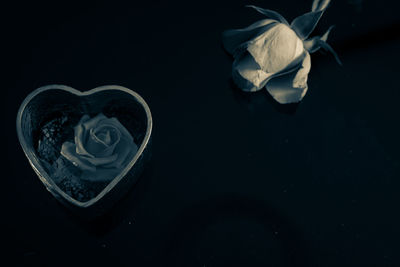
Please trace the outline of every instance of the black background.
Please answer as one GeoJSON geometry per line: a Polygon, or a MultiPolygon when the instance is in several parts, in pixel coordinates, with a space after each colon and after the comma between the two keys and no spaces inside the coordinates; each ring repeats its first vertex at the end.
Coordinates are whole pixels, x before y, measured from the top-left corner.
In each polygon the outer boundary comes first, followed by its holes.
{"type": "Polygon", "coordinates": [[[330,54],[313,53],[308,93],[298,106],[279,106],[264,90],[251,94],[242,93],[232,85],[230,78],[232,60],[221,47],[221,32],[227,29],[244,27],[263,17],[243,5],[252,4],[278,11],[289,20],[308,11],[312,1],[227,1],[155,1],[138,3],[53,1],[20,1],[3,5],[1,10],[3,83],[3,145],[6,149],[2,160],[5,165],[1,181],[2,213],[1,220],[3,260],[12,259],[6,266],[389,266],[400,266],[399,191],[400,184],[399,71],[399,21],[397,1],[349,0],[333,1],[314,33],[322,33],[332,24],[336,25],[329,41],[345,64],[339,67],[330,54]],[[28,93],[41,86],[54,83],[69,85],[81,91],[108,84],[119,84],[136,91],[146,99],[153,113],[153,158],[137,185],[104,217],[88,224],[69,212],[46,191],[27,161],[17,140],[15,122],[17,110],[28,93]]]}

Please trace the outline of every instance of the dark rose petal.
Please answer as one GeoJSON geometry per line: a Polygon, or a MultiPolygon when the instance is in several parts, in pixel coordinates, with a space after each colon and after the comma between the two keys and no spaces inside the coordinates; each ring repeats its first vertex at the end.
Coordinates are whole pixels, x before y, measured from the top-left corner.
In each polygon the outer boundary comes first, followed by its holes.
{"type": "Polygon", "coordinates": [[[75,144],[70,142],[66,142],[62,145],[61,154],[79,168],[83,171],[81,178],[85,180],[94,181],[106,181],[114,178],[127,163],[137,152],[138,148],[128,130],[115,118],[108,118],[101,113],[92,119],[88,115],[83,116],[78,125],[74,128],[75,132],[75,144]]]}
{"type": "Polygon", "coordinates": [[[81,123],[74,127],[75,135],[74,139],[76,147],[76,152],[77,154],[89,157],[95,157],[85,149],[85,144],[87,141],[87,132],[82,125],[81,123]]]}
{"type": "Polygon", "coordinates": [[[103,150],[97,153],[96,152],[96,157],[106,157],[111,156],[114,152],[115,146],[119,143],[121,134],[119,129],[116,127],[111,123],[109,123],[109,119],[103,121],[101,121],[105,123],[100,123],[101,125],[92,131],[91,138],[97,143],[99,143],[104,146],[103,150]],[[109,140],[106,139],[108,138],[109,140]]]}
{"type": "Polygon", "coordinates": [[[100,142],[98,142],[94,136],[93,129],[90,129],[89,132],[89,136],[86,143],[84,145],[87,151],[94,156],[93,158],[99,157],[107,147],[107,146],[100,142]]]}
{"type": "Polygon", "coordinates": [[[91,163],[87,161],[81,156],[77,154],[76,153],[76,149],[74,144],[70,142],[64,142],[61,149],[61,155],[63,156],[71,162],[76,166],[82,170],[91,171],[89,172],[94,172],[96,171],[96,167],[91,164],[91,163]]]}
{"type": "Polygon", "coordinates": [[[112,126],[102,124],[102,125],[98,127],[94,130],[94,134],[98,141],[103,143],[104,145],[109,146],[119,141],[120,135],[119,131],[112,126]]]}
{"type": "Polygon", "coordinates": [[[94,128],[101,120],[108,119],[104,114],[101,113],[99,114],[93,118],[89,120],[84,122],[83,125],[85,129],[85,130],[89,130],[94,128]]]}
{"type": "Polygon", "coordinates": [[[123,137],[120,141],[115,150],[116,151],[114,152],[118,154],[118,158],[115,161],[111,163],[106,166],[108,168],[122,168],[126,163],[129,160],[136,154],[138,149],[137,145],[128,138],[123,137]]]}
{"type": "Polygon", "coordinates": [[[134,142],[132,136],[128,130],[121,124],[117,118],[113,117],[109,119],[109,122],[114,124],[113,125],[120,131],[121,135],[121,137],[124,137],[130,141],[134,142]]]}

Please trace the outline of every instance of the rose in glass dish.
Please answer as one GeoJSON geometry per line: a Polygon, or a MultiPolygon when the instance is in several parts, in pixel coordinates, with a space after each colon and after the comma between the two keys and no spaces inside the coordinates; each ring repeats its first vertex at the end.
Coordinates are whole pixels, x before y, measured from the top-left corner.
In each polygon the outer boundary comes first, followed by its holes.
{"type": "Polygon", "coordinates": [[[61,149],[61,155],[67,159],[82,171],[80,178],[85,180],[94,181],[110,181],[120,169],[124,167],[137,151],[138,148],[129,132],[115,117],[111,118],[107,118],[104,114],[101,113],[93,118],[85,114],[74,128],[74,142],[64,142],[61,149]]]}
{"type": "Polygon", "coordinates": [[[127,88],[116,85],[101,86],[87,91],[80,91],[64,85],[48,85],[39,88],[30,93],[24,100],[19,109],[16,122],[18,138],[25,154],[34,170],[48,191],[66,206],[84,217],[91,218],[102,214],[114,205],[137,181],[150,157],[151,134],[153,125],[151,113],[147,104],[139,94],[127,88]]]}

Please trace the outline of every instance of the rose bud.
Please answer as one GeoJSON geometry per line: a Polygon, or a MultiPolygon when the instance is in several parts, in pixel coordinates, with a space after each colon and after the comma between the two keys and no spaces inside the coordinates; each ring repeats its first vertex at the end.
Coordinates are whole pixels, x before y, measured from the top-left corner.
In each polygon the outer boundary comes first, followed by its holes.
{"type": "Polygon", "coordinates": [[[321,37],[307,38],[314,29],[323,13],[331,0],[313,0],[312,11],[298,17],[290,24],[278,12],[253,6],[249,6],[269,18],[258,21],[244,29],[226,30],[223,34],[223,43],[225,50],[234,57],[232,72],[232,78],[236,85],[244,91],[255,92],[265,87],[276,101],[282,104],[299,102],[307,92],[307,80],[311,65],[310,54],[322,48],[333,53],[339,64],[341,64],[335,52],[326,42],[329,33],[332,27],[321,37]]]}

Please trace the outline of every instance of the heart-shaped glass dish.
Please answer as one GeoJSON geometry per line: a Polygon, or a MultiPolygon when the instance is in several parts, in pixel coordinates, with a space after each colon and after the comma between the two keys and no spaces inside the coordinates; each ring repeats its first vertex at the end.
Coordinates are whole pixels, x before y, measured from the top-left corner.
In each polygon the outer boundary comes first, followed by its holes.
{"type": "Polygon", "coordinates": [[[24,152],[34,170],[47,189],[59,200],[65,205],[86,215],[98,215],[109,209],[116,201],[122,197],[137,180],[143,170],[144,164],[148,159],[150,155],[149,147],[152,128],[152,117],[149,107],[140,95],[124,87],[115,85],[103,86],[83,92],[64,85],[48,85],[37,89],[27,96],[19,108],[16,124],[18,137],[24,152]],[[108,117],[115,117],[122,123],[132,136],[138,148],[137,152],[112,180],[97,187],[96,192],[92,197],[83,200],[76,197],[58,183],[49,166],[57,166],[54,162],[60,153],[62,143],[73,134],[73,129],[83,115],[95,116],[101,112],[108,117]],[[41,144],[46,143],[49,151],[44,153],[41,144]]]}

